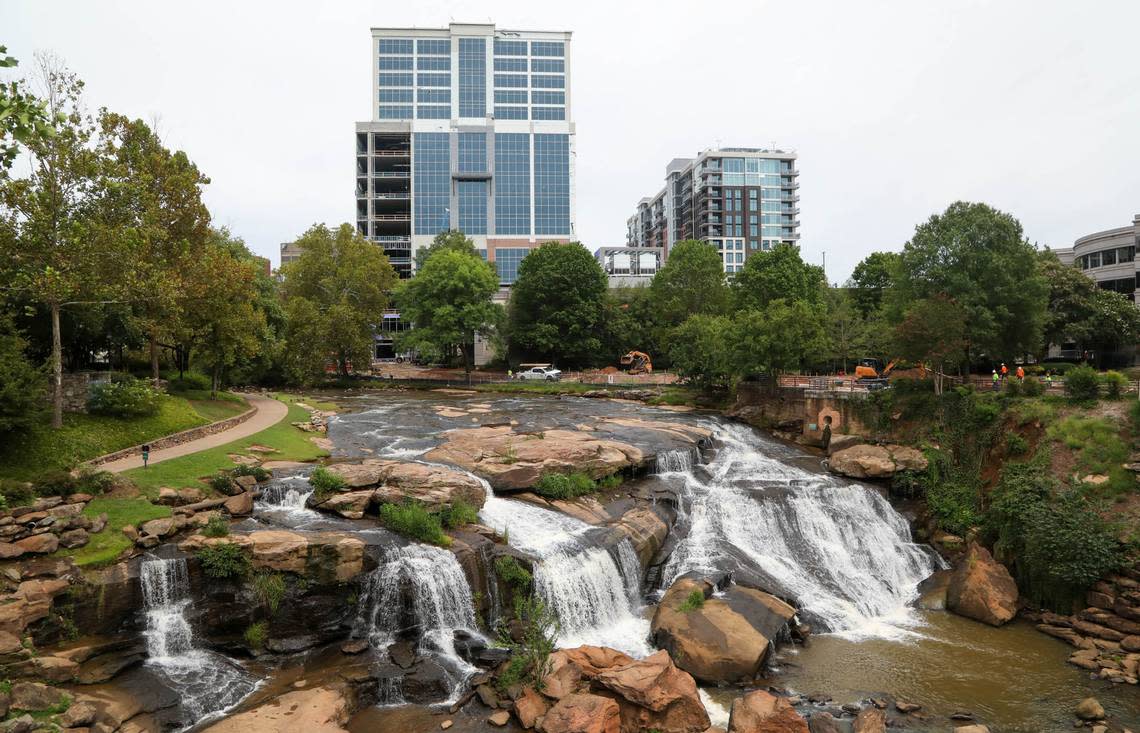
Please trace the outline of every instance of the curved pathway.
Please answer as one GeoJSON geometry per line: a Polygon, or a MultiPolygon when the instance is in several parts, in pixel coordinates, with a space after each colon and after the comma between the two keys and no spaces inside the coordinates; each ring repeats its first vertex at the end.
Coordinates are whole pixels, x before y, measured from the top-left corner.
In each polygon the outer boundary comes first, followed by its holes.
{"type": "MultiPolygon", "coordinates": [[[[247,420],[229,429],[181,444],[151,452],[149,459],[151,465],[170,459],[217,447],[254,434],[272,426],[286,418],[288,411],[288,405],[273,398],[258,394],[240,394],[257,412],[247,420]]],[[[143,466],[141,454],[113,461],[99,466],[99,470],[117,473],[143,466]]]]}

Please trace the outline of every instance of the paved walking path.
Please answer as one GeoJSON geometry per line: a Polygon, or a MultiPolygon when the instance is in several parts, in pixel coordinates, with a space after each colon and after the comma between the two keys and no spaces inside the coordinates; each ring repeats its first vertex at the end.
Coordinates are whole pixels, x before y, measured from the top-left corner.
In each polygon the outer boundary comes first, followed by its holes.
{"type": "MultiPolygon", "coordinates": [[[[250,436],[274,425],[287,417],[288,405],[275,399],[258,394],[241,394],[257,412],[247,420],[229,429],[178,445],[150,452],[149,463],[151,465],[167,460],[223,445],[242,438],[250,436]]],[[[117,473],[143,466],[141,453],[107,463],[97,467],[101,470],[117,473]]]]}

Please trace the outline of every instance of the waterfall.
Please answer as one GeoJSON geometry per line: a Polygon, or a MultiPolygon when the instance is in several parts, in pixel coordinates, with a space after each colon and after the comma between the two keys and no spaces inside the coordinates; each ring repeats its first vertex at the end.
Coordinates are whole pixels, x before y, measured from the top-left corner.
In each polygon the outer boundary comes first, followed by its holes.
{"type": "MultiPolygon", "coordinates": [[[[420,652],[435,656],[449,674],[452,692],[448,702],[456,700],[466,678],[477,670],[457,654],[454,643],[454,631],[465,631],[479,636],[472,595],[465,575],[455,556],[447,550],[425,545],[414,544],[404,547],[392,547],[385,550],[384,561],[369,576],[361,603],[361,614],[357,620],[358,633],[366,633],[373,647],[387,649],[402,633],[412,629],[418,631],[420,652]]],[[[384,693],[393,700],[400,696],[392,689],[384,693]]]]}
{"type": "Polygon", "coordinates": [[[700,462],[700,453],[698,448],[692,447],[687,449],[671,450],[659,452],[655,457],[653,473],[658,474],[681,472],[690,472],[694,466],[700,462]]]}
{"type": "Polygon", "coordinates": [[[185,558],[148,559],[141,564],[140,579],[148,628],[144,633],[148,655],[147,664],[156,669],[180,696],[183,721],[187,726],[219,715],[239,702],[255,689],[256,685],[253,679],[235,663],[223,656],[195,646],[194,632],[184,613],[191,604],[189,577],[185,558]]]}
{"type": "MultiPolygon", "coordinates": [[[[534,575],[536,590],[557,616],[561,627],[557,642],[560,647],[572,647],[587,644],[613,647],[637,657],[647,656],[652,651],[648,644],[649,622],[638,613],[639,589],[636,595],[630,591],[629,572],[625,577],[611,553],[590,541],[589,534],[596,529],[572,517],[523,502],[506,500],[489,494],[480,515],[482,521],[508,537],[510,544],[539,558],[534,575]]],[[[639,570],[634,576],[639,582],[639,570]]]]}
{"type": "Polygon", "coordinates": [[[631,541],[626,537],[617,546],[616,552],[620,571],[626,587],[631,603],[639,604],[642,593],[642,568],[631,541]]]}
{"type": "Polygon", "coordinates": [[[312,495],[313,491],[306,478],[298,476],[273,481],[265,486],[259,501],[266,506],[286,510],[306,510],[306,500],[312,495]]]}
{"type": "Polygon", "coordinates": [[[826,630],[854,636],[898,636],[916,622],[909,605],[917,596],[917,584],[932,573],[938,562],[925,548],[912,542],[908,524],[877,491],[863,485],[807,471],[777,460],[783,447],[740,425],[717,425],[717,437],[723,447],[702,471],[686,474],[681,498],[689,505],[687,534],[678,544],[663,574],[668,583],[689,571],[712,572],[740,567],[759,573],[776,591],[791,597],[826,630]]]}

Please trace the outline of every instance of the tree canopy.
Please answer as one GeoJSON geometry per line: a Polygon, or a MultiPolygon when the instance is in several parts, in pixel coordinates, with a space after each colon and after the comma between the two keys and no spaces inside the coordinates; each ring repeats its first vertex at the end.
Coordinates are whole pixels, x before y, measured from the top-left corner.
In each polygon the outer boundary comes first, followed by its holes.
{"type": "Polygon", "coordinates": [[[414,261],[415,265],[415,272],[419,272],[429,257],[437,252],[445,250],[452,250],[478,257],[478,251],[473,240],[467,237],[462,231],[454,230],[447,230],[437,234],[430,245],[416,250],[414,261]]]}
{"type": "Polygon", "coordinates": [[[665,324],[679,324],[691,315],[719,315],[727,312],[729,304],[729,292],[725,279],[724,267],[721,257],[712,244],[697,240],[685,240],[676,243],[671,249],[664,265],[654,277],[650,288],[655,310],[660,321],[665,324]]]}
{"type": "Polygon", "coordinates": [[[1045,344],[1075,342],[1082,350],[1107,351],[1140,341],[1140,311],[1129,297],[1112,291],[1099,288],[1091,279],[1074,267],[1063,265],[1052,252],[1042,252],[1038,263],[1039,271],[1049,285],[1048,306],[1045,313],[1043,330],[1045,344]]]}
{"type": "Polygon", "coordinates": [[[879,310],[882,305],[884,294],[891,288],[901,259],[899,254],[894,252],[873,252],[858,263],[854,269],[850,282],[851,293],[855,304],[865,317],[879,310]]]}
{"type": "Polygon", "coordinates": [[[804,263],[798,247],[787,243],[780,243],[771,250],[753,252],[747,259],[742,270],[736,274],[731,286],[738,309],[765,308],[775,300],[802,301],[814,304],[822,303],[826,282],[822,267],[804,263]]]}

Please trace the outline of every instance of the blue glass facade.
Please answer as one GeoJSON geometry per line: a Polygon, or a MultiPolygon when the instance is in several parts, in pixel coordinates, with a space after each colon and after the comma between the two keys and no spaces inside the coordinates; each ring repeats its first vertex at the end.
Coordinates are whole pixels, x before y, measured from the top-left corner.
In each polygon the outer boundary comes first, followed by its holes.
{"type": "Polygon", "coordinates": [[[484,117],[486,113],[486,41],[482,38],[459,38],[459,117],[484,117]]]}
{"type": "Polygon", "coordinates": [[[496,133],[495,138],[495,228],[499,235],[528,235],[530,231],[530,138],[528,133],[496,133]]]}
{"type": "Polygon", "coordinates": [[[495,267],[500,279],[500,283],[505,285],[512,284],[517,279],[518,267],[521,262],[531,250],[527,248],[495,248],[495,267]]]}
{"type": "Polygon", "coordinates": [[[483,172],[488,170],[487,163],[487,137],[485,133],[459,133],[458,142],[458,171],[462,173],[483,172]]]}
{"type": "Polygon", "coordinates": [[[488,233],[487,220],[487,181],[458,181],[457,186],[458,214],[458,228],[468,235],[488,233]]]}
{"type": "Polygon", "coordinates": [[[413,182],[414,204],[414,227],[417,234],[433,235],[449,228],[450,170],[450,152],[449,133],[416,133],[413,137],[413,182]]]}
{"type": "Polygon", "coordinates": [[[567,235],[570,231],[569,139],[567,134],[534,134],[535,235],[567,235]]]}

